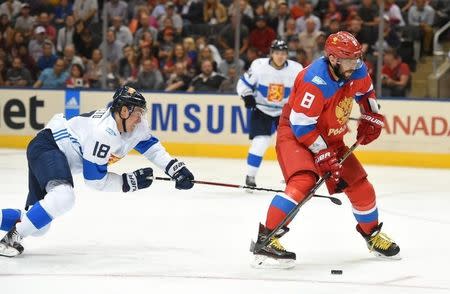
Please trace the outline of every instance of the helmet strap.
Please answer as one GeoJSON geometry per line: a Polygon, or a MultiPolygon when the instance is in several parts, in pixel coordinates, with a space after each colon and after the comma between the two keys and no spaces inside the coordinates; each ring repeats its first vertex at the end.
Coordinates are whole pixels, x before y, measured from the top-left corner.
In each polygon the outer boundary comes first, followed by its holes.
{"type": "Polygon", "coordinates": [[[126,124],[126,120],[131,116],[131,114],[134,110],[134,106],[130,106],[132,107],[127,107],[128,111],[129,111],[128,113],[128,117],[124,118],[122,117],[121,112],[120,110],[119,115],[122,121],[123,131],[126,132],[127,132],[126,124]]]}

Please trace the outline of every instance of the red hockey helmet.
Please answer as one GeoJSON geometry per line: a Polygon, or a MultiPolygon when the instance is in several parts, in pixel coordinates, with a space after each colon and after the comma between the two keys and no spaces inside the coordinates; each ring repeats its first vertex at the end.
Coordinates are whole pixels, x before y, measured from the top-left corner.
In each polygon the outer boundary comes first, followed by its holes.
{"type": "Polygon", "coordinates": [[[324,49],[327,56],[332,55],[338,58],[349,59],[360,58],[362,54],[362,48],[360,44],[354,36],[350,33],[346,31],[339,31],[339,32],[332,34],[327,38],[324,49]]]}

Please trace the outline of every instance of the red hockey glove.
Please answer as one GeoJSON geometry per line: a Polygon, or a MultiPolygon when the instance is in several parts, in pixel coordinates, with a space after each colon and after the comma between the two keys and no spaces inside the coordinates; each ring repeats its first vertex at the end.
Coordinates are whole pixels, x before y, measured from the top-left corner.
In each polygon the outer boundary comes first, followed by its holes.
{"type": "Polygon", "coordinates": [[[342,166],[339,162],[336,152],[329,148],[327,148],[318,152],[315,156],[314,159],[316,167],[321,177],[323,177],[327,172],[331,172],[331,179],[337,182],[339,181],[342,168],[342,166]]]}
{"type": "Polygon", "coordinates": [[[359,124],[357,130],[357,139],[364,136],[364,137],[360,144],[362,145],[366,145],[378,138],[384,125],[384,116],[380,114],[374,113],[370,113],[366,114],[362,114],[359,120],[359,124]]]}

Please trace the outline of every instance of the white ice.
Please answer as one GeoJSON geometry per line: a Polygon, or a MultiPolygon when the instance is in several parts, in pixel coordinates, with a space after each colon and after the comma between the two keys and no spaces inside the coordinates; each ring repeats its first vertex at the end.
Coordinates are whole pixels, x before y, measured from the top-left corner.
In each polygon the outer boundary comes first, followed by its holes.
{"type": "MultiPolygon", "coordinates": [[[[281,239],[286,248],[297,253],[296,267],[291,270],[257,270],[248,266],[252,257],[249,251],[250,240],[256,237],[259,221],[264,221],[268,206],[274,194],[265,192],[249,194],[240,189],[198,185],[188,191],[177,191],[171,182],[155,181],[149,189],[131,194],[103,193],[88,189],[77,175],[75,179],[77,202],[72,211],[53,222],[51,230],[43,237],[31,237],[25,240],[25,253],[18,258],[0,258],[0,292],[5,294],[22,293],[122,293],[281,293],[450,293],[450,275],[447,270],[450,263],[449,243],[450,239],[450,170],[383,167],[367,166],[369,177],[377,190],[380,218],[384,223],[383,230],[400,245],[403,259],[399,261],[376,260],[368,251],[362,238],[355,230],[355,223],[348,200],[344,195],[339,195],[345,204],[337,206],[325,199],[314,198],[303,207],[291,226],[291,232],[281,239]],[[332,269],[343,269],[343,275],[330,275],[332,269]]],[[[0,208],[22,208],[27,194],[27,171],[24,151],[3,149],[0,153],[0,208]]],[[[199,180],[242,184],[246,169],[244,160],[187,158],[182,158],[199,180]]],[[[264,161],[257,179],[258,186],[283,189],[281,173],[275,161],[264,161]]],[[[150,164],[139,155],[129,155],[111,168],[117,172],[131,171],[150,164]]],[[[165,176],[162,171],[156,170],[154,175],[165,176]]]]}

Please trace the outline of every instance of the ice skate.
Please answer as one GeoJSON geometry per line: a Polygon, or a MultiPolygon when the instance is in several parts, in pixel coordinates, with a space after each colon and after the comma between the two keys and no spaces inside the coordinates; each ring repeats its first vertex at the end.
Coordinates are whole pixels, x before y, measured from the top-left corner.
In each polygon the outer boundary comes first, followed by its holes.
{"type": "MultiPolygon", "coordinates": [[[[257,188],[256,187],[255,177],[251,176],[248,176],[247,174],[246,179],[246,186],[251,187],[257,188]]],[[[248,193],[252,193],[255,191],[252,189],[246,189],[246,192],[248,193]]]]}
{"type": "Polygon", "coordinates": [[[399,254],[400,250],[400,247],[384,233],[381,233],[381,230],[383,223],[381,223],[372,230],[371,234],[365,234],[362,230],[358,224],[356,227],[357,231],[361,234],[366,241],[368,249],[376,256],[378,257],[390,259],[401,259],[399,254]]]}
{"type": "MultiPolygon", "coordinates": [[[[287,269],[295,267],[296,254],[292,252],[286,251],[279,241],[282,236],[290,230],[286,226],[278,231],[271,239],[271,241],[257,252],[254,252],[255,243],[252,241],[250,250],[254,255],[254,260],[251,265],[255,268],[287,269]]],[[[259,229],[257,244],[261,244],[266,239],[270,232],[264,225],[260,224],[259,229]]]]}
{"type": "Polygon", "coordinates": [[[17,231],[15,225],[0,241],[0,256],[11,257],[13,257],[19,255],[24,251],[24,247],[21,244],[22,237],[17,231]]]}

